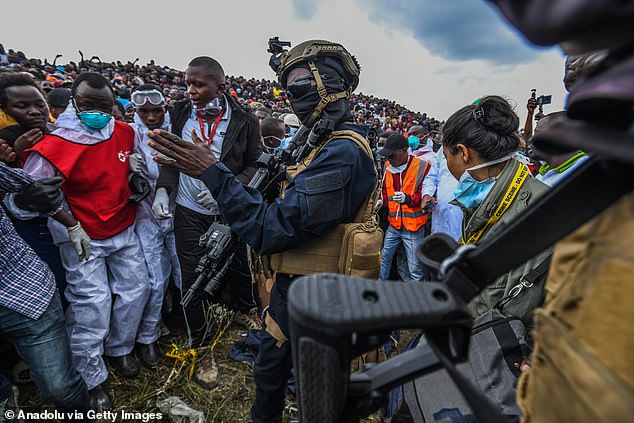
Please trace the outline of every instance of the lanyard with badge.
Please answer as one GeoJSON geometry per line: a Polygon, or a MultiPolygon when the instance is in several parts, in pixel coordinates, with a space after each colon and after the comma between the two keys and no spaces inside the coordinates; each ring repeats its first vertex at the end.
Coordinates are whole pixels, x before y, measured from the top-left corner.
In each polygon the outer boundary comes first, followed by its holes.
{"type": "Polygon", "coordinates": [[[217,129],[219,123],[224,113],[224,108],[217,116],[212,124],[207,137],[205,135],[204,127],[204,123],[201,112],[198,115],[198,121],[200,126],[200,130],[203,141],[207,143],[208,146],[210,146],[212,142],[217,129]]]}

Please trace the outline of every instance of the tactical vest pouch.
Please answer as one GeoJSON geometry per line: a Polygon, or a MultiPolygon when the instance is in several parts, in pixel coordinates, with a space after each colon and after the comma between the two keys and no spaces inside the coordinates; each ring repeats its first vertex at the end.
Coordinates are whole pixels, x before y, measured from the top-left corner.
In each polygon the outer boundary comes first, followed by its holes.
{"type": "Polygon", "coordinates": [[[345,224],[339,263],[339,273],[351,276],[376,279],[379,275],[381,264],[381,253],[383,241],[383,231],[378,225],[377,220],[374,215],[374,208],[380,192],[380,186],[378,182],[374,190],[355,218],[355,222],[362,222],[345,224]]]}
{"type": "Polygon", "coordinates": [[[381,250],[383,239],[383,232],[375,223],[354,223],[345,225],[339,265],[339,273],[351,276],[365,278],[378,278],[381,264],[381,250]]]}
{"type": "Polygon", "coordinates": [[[318,237],[313,238],[307,243],[288,251],[270,256],[271,268],[277,272],[286,273],[292,275],[307,275],[317,273],[339,273],[339,259],[341,251],[342,241],[345,230],[345,225],[339,225],[332,230],[318,237]]]}
{"type": "Polygon", "coordinates": [[[270,301],[270,295],[275,279],[275,274],[271,270],[268,256],[259,256],[251,249],[251,256],[250,265],[252,274],[256,282],[260,304],[262,309],[266,309],[269,305],[270,301]]]}
{"type": "MultiPolygon", "coordinates": [[[[381,251],[383,239],[383,232],[378,226],[374,217],[374,207],[380,193],[379,181],[368,199],[363,203],[354,219],[353,223],[341,224],[327,233],[314,238],[305,244],[288,251],[272,255],[270,259],[271,267],[274,271],[295,275],[307,275],[317,273],[336,273],[369,278],[378,278],[381,260],[381,251]]],[[[292,178],[308,166],[312,160],[330,140],[344,138],[353,142],[363,149],[368,156],[372,158],[372,153],[364,138],[352,131],[334,131],[331,136],[320,148],[313,151],[302,164],[292,170],[292,178]]]]}

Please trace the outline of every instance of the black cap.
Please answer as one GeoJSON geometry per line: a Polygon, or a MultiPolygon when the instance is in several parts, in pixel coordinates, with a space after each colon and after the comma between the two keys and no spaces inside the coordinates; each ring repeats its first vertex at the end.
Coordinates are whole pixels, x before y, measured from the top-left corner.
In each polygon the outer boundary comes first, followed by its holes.
{"type": "Polygon", "coordinates": [[[384,157],[390,157],[395,151],[403,149],[408,148],[408,141],[403,135],[396,133],[391,133],[388,137],[385,143],[384,148],[378,151],[378,154],[384,157]]]}
{"type": "Polygon", "coordinates": [[[71,95],[71,90],[68,88],[55,88],[49,92],[47,98],[47,102],[51,105],[57,107],[65,107],[68,105],[71,95]]]}

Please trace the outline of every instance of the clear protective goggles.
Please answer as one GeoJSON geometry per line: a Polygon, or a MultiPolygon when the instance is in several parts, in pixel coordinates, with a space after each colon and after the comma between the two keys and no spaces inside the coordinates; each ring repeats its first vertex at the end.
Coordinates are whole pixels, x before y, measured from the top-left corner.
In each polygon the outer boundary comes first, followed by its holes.
{"type": "Polygon", "coordinates": [[[166,103],[164,95],[160,91],[152,89],[154,90],[144,90],[136,91],[131,94],[131,101],[135,107],[140,107],[144,105],[148,102],[155,106],[162,106],[166,103]]]}
{"type": "Polygon", "coordinates": [[[206,104],[202,106],[197,107],[197,112],[203,115],[215,117],[222,113],[224,109],[224,104],[223,97],[219,96],[214,98],[206,104]]]}

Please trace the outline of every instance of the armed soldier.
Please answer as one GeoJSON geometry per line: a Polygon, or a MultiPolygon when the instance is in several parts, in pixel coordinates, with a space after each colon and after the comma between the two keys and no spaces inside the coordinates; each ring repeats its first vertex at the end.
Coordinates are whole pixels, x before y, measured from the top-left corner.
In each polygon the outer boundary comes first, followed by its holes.
{"type": "MultiPolygon", "coordinates": [[[[351,273],[349,262],[343,268],[340,263],[344,238],[344,225],[353,222],[369,222],[378,190],[376,171],[364,128],[354,124],[348,98],[358,85],[359,67],[355,58],[340,44],[319,40],[311,40],[300,44],[288,51],[274,53],[271,64],[288,95],[294,112],[307,128],[313,128],[309,139],[310,153],[296,165],[287,167],[285,185],[279,197],[268,205],[259,192],[241,184],[222,162],[218,162],[207,146],[200,142],[188,143],[173,135],[162,131],[152,131],[150,146],[174,160],[155,158],[161,164],[171,166],[204,182],[218,202],[221,212],[233,230],[259,254],[269,255],[270,270],[276,274],[270,298],[270,303],[263,327],[260,349],[255,366],[256,399],[251,411],[254,422],[277,422],[281,420],[285,390],[292,366],[287,309],[287,293],[290,285],[297,276],[322,272],[351,273]]],[[[380,229],[368,229],[375,236],[369,252],[365,250],[365,275],[377,277],[380,264],[380,229]]]]}

